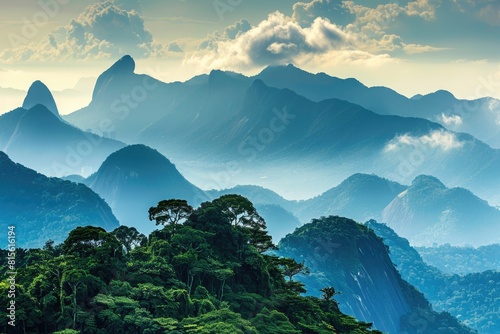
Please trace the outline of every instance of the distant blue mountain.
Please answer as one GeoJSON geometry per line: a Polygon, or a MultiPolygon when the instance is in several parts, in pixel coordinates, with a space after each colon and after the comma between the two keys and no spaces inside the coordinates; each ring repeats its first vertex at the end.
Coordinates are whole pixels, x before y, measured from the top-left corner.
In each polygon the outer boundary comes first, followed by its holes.
{"type": "Polygon", "coordinates": [[[23,103],[22,108],[28,110],[34,107],[39,104],[44,106],[51,112],[60,119],[61,119],[56,103],[50,91],[46,85],[40,81],[37,80],[31,85],[25,98],[23,103]]]}
{"type": "Polygon", "coordinates": [[[437,122],[453,131],[470,133],[477,138],[496,148],[500,148],[500,129],[498,125],[500,118],[500,101],[492,98],[479,98],[472,100],[461,100],[454,97],[450,92],[441,90],[425,95],[418,94],[410,99],[387,87],[367,87],[355,79],[340,79],[323,73],[313,74],[302,70],[292,65],[286,66],[270,66],[254,77],[262,80],[267,84],[273,87],[290,89],[307,98],[318,102],[327,99],[336,98],[348,101],[362,106],[367,109],[383,115],[394,115],[425,118],[432,121],[437,122]]]}
{"type": "Polygon", "coordinates": [[[49,176],[64,176],[72,174],[89,174],[95,171],[109,154],[125,146],[123,143],[88,132],[83,131],[69,124],[60,117],[54,100],[48,88],[41,81],[37,81],[32,84],[24,101],[23,106],[0,116],[0,150],[9,154],[12,159],[30,168],[49,176]]]}
{"type": "Polygon", "coordinates": [[[143,233],[148,233],[157,228],[154,222],[148,220],[148,208],[157,205],[159,201],[170,199],[186,199],[192,206],[197,206],[210,198],[204,192],[187,181],[170,161],[155,150],[143,145],[131,145],[111,154],[103,163],[98,171],[84,181],[90,188],[103,197],[110,206],[122,225],[134,227],[143,233]]]}
{"type": "Polygon", "coordinates": [[[233,72],[212,71],[209,75],[201,75],[183,83],[178,82],[166,84],[147,76],[133,73],[135,66],[131,57],[124,57],[100,76],[90,105],[64,118],[81,128],[98,131],[100,122],[110,122],[118,139],[131,143],[140,142],[155,148],[174,161],[186,172],[186,176],[201,185],[213,184],[211,174],[220,174],[220,168],[237,165],[241,171],[230,177],[233,183],[257,184],[259,175],[273,175],[266,180],[274,189],[293,188],[295,193],[307,190],[315,194],[327,190],[329,184],[335,184],[355,173],[375,174],[401,183],[407,183],[420,174],[434,175],[451,185],[465,187],[494,203],[500,203],[500,196],[496,190],[500,185],[500,152],[467,134],[451,132],[431,117],[425,119],[427,112],[434,116],[441,108],[457,101],[447,92],[440,92],[415,99],[408,99],[387,88],[367,88],[356,80],[332,78],[324,74],[313,75],[292,66],[269,68],[255,77],[249,78],[233,72]],[[290,175],[299,170],[305,178],[290,180],[290,175]],[[322,100],[331,91],[338,92],[337,98],[322,100]],[[406,116],[391,115],[411,105],[415,112],[403,111],[397,114],[406,116]],[[354,104],[347,101],[352,97],[361,99],[354,104]],[[365,108],[374,108],[377,113],[365,108]]]}
{"type": "Polygon", "coordinates": [[[96,170],[108,155],[126,145],[117,141],[101,137],[95,134],[85,132],[62,121],[44,106],[39,104],[28,110],[20,108],[0,116],[0,150],[6,152],[15,160],[48,176],[62,176],[73,174],[89,173],[96,170]]]}
{"type": "Polygon", "coordinates": [[[489,206],[487,202],[479,198],[468,190],[461,188],[448,188],[440,181],[434,177],[422,175],[416,178],[408,189],[399,194],[384,210],[382,214],[382,221],[397,232],[401,236],[408,239],[413,245],[422,246],[430,246],[434,244],[470,245],[479,246],[495,243],[500,243],[500,235],[492,231],[500,231],[500,210],[489,206]]]}

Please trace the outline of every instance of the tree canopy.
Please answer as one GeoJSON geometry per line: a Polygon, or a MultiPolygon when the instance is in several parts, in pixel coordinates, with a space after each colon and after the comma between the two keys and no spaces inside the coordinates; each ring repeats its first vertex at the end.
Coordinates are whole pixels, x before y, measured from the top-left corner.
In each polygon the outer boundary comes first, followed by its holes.
{"type": "MultiPolygon", "coordinates": [[[[262,333],[380,333],[330,307],[321,299],[301,296],[297,289],[289,285],[285,276],[294,277],[282,263],[294,263],[265,253],[256,240],[252,230],[257,229],[266,237],[265,223],[245,198],[230,196],[222,199],[204,203],[188,215],[186,207],[179,214],[163,211],[157,217],[168,214],[167,225],[145,237],[132,228],[122,226],[110,233],[92,226],[75,228],[61,246],[48,242],[43,249],[19,250],[17,261],[19,265],[16,283],[18,287],[18,326],[26,333],[262,333]],[[175,234],[169,230],[169,224],[176,224],[175,234]]],[[[0,320],[1,331],[8,333],[7,317],[0,320]]],[[[0,303],[7,304],[7,294],[0,294],[0,303]]],[[[2,275],[9,270],[4,264],[0,268],[2,275]]],[[[166,201],[167,207],[174,203],[166,201]]]]}

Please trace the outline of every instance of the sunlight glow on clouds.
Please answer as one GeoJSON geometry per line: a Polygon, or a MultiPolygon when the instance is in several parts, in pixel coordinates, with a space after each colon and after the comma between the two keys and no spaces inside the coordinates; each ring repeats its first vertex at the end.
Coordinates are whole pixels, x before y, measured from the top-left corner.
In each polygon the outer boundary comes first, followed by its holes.
{"type": "MultiPolygon", "coordinates": [[[[328,63],[343,63],[362,60],[383,59],[387,60],[387,54],[381,57],[356,49],[356,38],[350,33],[345,31],[325,18],[317,18],[308,26],[302,27],[294,19],[279,12],[275,12],[269,15],[267,19],[261,22],[257,26],[249,28],[245,25],[243,30],[231,37],[226,33],[216,36],[212,36],[201,44],[200,50],[196,51],[185,61],[189,64],[195,64],[204,68],[239,69],[263,66],[272,64],[295,63],[299,65],[315,60],[328,60],[328,63]]],[[[238,26],[244,26],[241,22],[238,26]]]]}
{"type": "Polygon", "coordinates": [[[77,19],[73,19],[68,25],[59,28],[47,36],[41,42],[34,42],[6,50],[0,53],[0,58],[7,62],[26,61],[48,61],[74,59],[107,59],[120,57],[125,53],[140,57],[149,57],[162,52],[162,47],[155,42],[150,32],[145,28],[144,21],[136,10],[128,11],[118,7],[111,2],[106,1],[88,6],[85,10],[77,19]]]}
{"type": "Polygon", "coordinates": [[[419,137],[415,137],[408,134],[398,136],[391,140],[385,147],[384,151],[389,152],[394,152],[407,147],[416,149],[429,148],[437,148],[447,152],[449,150],[463,147],[464,143],[458,140],[454,133],[443,130],[434,130],[428,134],[419,137]]]}

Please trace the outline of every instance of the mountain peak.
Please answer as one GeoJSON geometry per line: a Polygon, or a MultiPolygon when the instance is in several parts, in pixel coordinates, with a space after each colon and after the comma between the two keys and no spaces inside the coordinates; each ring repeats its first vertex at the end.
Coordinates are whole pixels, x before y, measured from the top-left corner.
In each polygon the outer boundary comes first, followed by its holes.
{"type": "Polygon", "coordinates": [[[45,84],[38,80],[33,82],[29,89],[22,106],[25,109],[30,109],[39,104],[44,106],[51,112],[59,118],[60,118],[57,106],[51,92],[45,84]]]}
{"type": "Polygon", "coordinates": [[[264,81],[260,79],[255,79],[257,80],[254,80],[250,87],[250,89],[262,90],[263,89],[268,88],[268,87],[264,82],[264,81]]]}
{"type": "Polygon", "coordinates": [[[135,62],[133,58],[129,55],[125,55],[111,66],[105,73],[107,72],[111,72],[114,74],[130,74],[134,73],[135,69],[135,62]]]}
{"type": "Polygon", "coordinates": [[[126,55],[113,64],[111,67],[101,74],[97,80],[94,90],[92,99],[94,99],[100,94],[101,90],[105,89],[113,79],[117,77],[121,78],[132,75],[135,70],[135,61],[130,55],[126,55]]]}
{"type": "Polygon", "coordinates": [[[429,187],[437,188],[442,189],[446,189],[446,186],[437,178],[433,176],[427,175],[418,175],[413,181],[411,186],[412,188],[429,187]]]}
{"type": "Polygon", "coordinates": [[[148,170],[153,167],[166,166],[175,170],[175,166],[165,157],[155,150],[145,145],[139,144],[134,144],[121,149],[111,154],[102,165],[101,168],[113,167],[118,166],[121,168],[138,171],[141,170],[148,170]]]}

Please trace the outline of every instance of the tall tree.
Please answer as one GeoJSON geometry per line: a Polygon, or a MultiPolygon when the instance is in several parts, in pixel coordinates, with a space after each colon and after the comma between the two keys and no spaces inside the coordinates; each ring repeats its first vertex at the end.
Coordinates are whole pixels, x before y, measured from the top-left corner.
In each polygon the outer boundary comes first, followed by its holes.
{"type": "Polygon", "coordinates": [[[231,224],[236,227],[240,226],[246,231],[250,239],[250,243],[261,253],[276,247],[272,242],[272,237],[268,235],[266,228],[266,222],[258,213],[253,204],[246,198],[240,195],[230,194],[221,197],[211,202],[215,205],[224,213],[231,224]]]}
{"type": "Polygon", "coordinates": [[[151,222],[155,219],[156,225],[170,226],[172,231],[175,231],[177,224],[186,219],[190,216],[193,211],[193,207],[188,204],[186,200],[174,199],[167,200],[159,201],[158,205],[149,209],[149,218],[151,222]]]}

